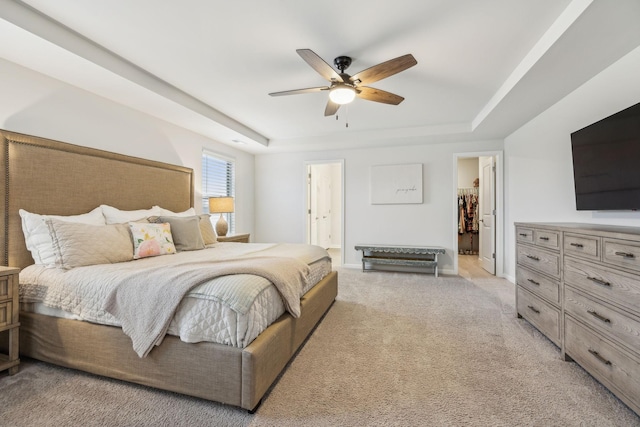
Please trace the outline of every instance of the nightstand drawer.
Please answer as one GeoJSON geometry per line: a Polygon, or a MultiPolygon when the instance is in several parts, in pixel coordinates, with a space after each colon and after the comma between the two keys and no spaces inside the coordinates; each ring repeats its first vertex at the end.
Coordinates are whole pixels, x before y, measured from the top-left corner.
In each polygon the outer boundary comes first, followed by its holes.
{"type": "Polygon", "coordinates": [[[9,375],[13,375],[17,373],[19,369],[19,316],[18,312],[19,298],[19,282],[18,275],[20,270],[15,268],[0,266],[0,332],[8,336],[8,346],[7,351],[0,354],[0,372],[8,369],[9,375]]]}
{"type": "Polygon", "coordinates": [[[556,278],[560,278],[560,267],[559,254],[550,253],[543,250],[528,246],[522,245],[518,245],[517,250],[517,263],[521,265],[527,266],[535,270],[552,276],[556,278]]]}
{"type": "Polygon", "coordinates": [[[559,287],[559,281],[550,279],[540,274],[523,267],[516,270],[516,283],[533,293],[546,299],[556,304],[560,304],[559,287]]]}
{"type": "Polygon", "coordinates": [[[534,326],[542,333],[558,346],[560,345],[560,310],[554,307],[520,287],[518,285],[517,294],[517,312],[534,326]]]}
{"type": "Polygon", "coordinates": [[[600,261],[600,238],[596,237],[565,233],[564,238],[564,251],[565,255],[573,255],[600,261]]]}
{"type": "Polygon", "coordinates": [[[13,323],[12,320],[12,302],[2,302],[4,303],[0,303],[0,328],[2,328],[13,323]]]}
{"type": "Polygon", "coordinates": [[[0,301],[10,300],[13,296],[12,291],[12,287],[9,280],[10,280],[11,276],[0,276],[0,301]]]}

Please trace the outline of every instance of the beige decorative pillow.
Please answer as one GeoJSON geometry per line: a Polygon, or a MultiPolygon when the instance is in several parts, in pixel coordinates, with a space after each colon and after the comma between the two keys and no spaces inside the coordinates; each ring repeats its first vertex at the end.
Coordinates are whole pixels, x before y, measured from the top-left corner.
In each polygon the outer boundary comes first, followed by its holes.
{"type": "Polygon", "coordinates": [[[200,231],[205,245],[213,244],[217,242],[217,236],[214,230],[209,214],[198,215],[200,219],[199,223],[200,231]]]}
{"type": "Polygon", "coordinates": [[[48,226],[55,254],[55,266],[64,269],[69,269],[82,266],[113,263],[129,261],[133,259],[133,246],[127,224],[95,225],[65,222],[54,218],[49,218],[45,221],[48,226]]]}
{"type": "Polygon", "coordinates": [[[176,249],[178,252],[183,251],[198,250],[206,248],[200,230],[200,218],[197,216],[186,217],[160,216],[155,219],[156,223],[170,223],[171,232],[176,249]]]}

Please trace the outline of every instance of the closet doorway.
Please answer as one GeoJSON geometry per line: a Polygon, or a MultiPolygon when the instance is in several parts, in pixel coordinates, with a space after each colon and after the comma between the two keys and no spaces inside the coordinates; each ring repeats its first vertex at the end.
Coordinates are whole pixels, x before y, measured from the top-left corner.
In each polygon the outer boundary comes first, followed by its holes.
{"type": "Polygon", "coordinates": [[[342,245],[343,239],[343,208],[344,204],[343,193],[343,173],[344,163],[341,159],[334,161],[322,161],[306,162],[305,169],[306,193],[307,193],[305,210],[306,226],[306,234],[305,239],[307,243],[320,246],[328,250],[331,256],[333,265],[342,265],[343,261],[342,245]]]}
{"type": "Polygon", "coordinates": [[[498,256],[501,250],[500,240],[501,234],[499,226],[502,222],[499,203],[501,190],[497,176],[501,176],[500,167],[500,152],[456,154],[455,158],[455,212],[454,216],[456,235],[454,246],[456,253],[455,269],[460,275],[472,277],[488,277],[501,274],[502,268],[501,257],[498,256]]]}

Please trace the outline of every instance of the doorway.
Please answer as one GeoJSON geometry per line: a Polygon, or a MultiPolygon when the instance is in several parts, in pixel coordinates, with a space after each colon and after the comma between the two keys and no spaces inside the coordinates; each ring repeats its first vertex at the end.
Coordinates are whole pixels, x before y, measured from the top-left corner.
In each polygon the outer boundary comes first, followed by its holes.
{"type": "Polygon", "coordinates": [[[309,244],[317,245],[327,249],[331,256],[333,265],[343,265],[343,208],[344,204],[343,191],[343,171],[344,163],[341,159],[334,161],[323,161],[307,162],[305,170],[306,189],[307,193],[305,210],[306,224],[305,241],[309,244]]]}
{"type": "Polygon", "coordinates": [[[502,193],[501,178],[501,161],[502,157],[500,152],[483,152],[479,153],[463,153],[454,155],[454,181],[455,185],[454,220],[455,232],[454,247],[456,255],[454,261],[455,271],[465,277],[490,277],[495,275],[502,276],[502,247],[501,243],[502,233],[501,197],[502,193]]]}

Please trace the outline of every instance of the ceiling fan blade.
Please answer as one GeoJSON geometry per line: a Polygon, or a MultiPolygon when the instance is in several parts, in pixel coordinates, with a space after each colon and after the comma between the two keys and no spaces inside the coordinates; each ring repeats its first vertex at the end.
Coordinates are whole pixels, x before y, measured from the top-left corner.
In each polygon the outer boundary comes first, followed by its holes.
{"type": "Polygon", "coordinates": [[[339,108],[340,108],[341,104],[334,103],[334,102],[329,99],[326,106],[324,114],[325,117],[335,115],[339,108]]]}
{"type": "Polygon", "coordinates": [[[323,86],[325,87],[317,87],[300,89],[284,91],[269,93],[270,96],[279,96],[299,94],[312,93],[319,92],[331,89],[327,86],[323,86]]]}
{"type": "Polygon", "coordinates": [[[375,82],[393,75],[405,70],[417,64],[417,62],[411,53],[379,64],[364,70],[350,77],[351,82],[356,82],[360,80],[359,84],[366,85],[375,82]]]}
{"type": "Polygon", "coordinates": [[[309,49],[297,49],[296,51],[302,58],[306,62],[320,74],[324,78],[329,81],[334,81],[343,82],[343,80],[337,72],[319,56],[316,53],[309,49]]]}
{"type": "Polygon", "coordinates": [[[394,105],[397,105],[403,101],[404,97],[382,90],[370,87],[358,87],[358,91],[357,96],[360,98],[371,101],[394,105]]]}

